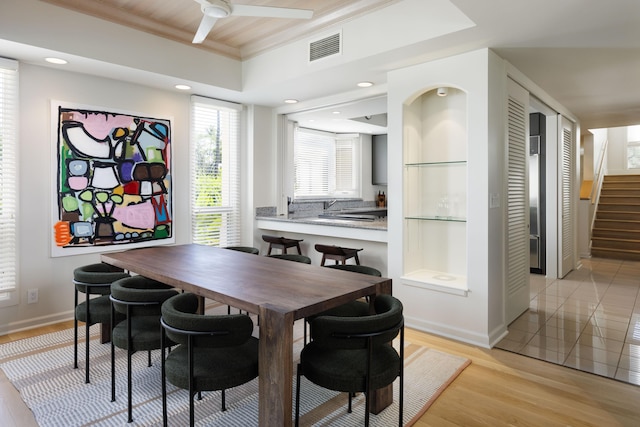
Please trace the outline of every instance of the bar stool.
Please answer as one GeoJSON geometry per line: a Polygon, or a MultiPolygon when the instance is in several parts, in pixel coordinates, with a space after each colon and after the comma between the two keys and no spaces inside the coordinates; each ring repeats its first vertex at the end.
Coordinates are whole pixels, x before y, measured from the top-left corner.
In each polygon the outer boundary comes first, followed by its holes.
{"type": "Polygon", "coordinates": [[[357,249],[334,246],[328,245],[316,244],[315,249],[323,254],[321,262],[321,266],[324,266],[326,260],[335,260],[335,264],[346,264],[346,261],[351,258],[354,258],[356,265],[361,265],[358,256],[358,252],[364,249],[357,249]]]}
{"type": "Polygon", "coordinates": [[[293,239],[282,237],[273,236],[267,235],[262,235],[262,239],[269,244],[267,255],[271,255],[272,249],[280,249],[284,255],[287,253],[287,249],[295,247],[300,255],[302,254],[299,242],[303,241],[303,239],[293,239]]]}
{"type": "Polygon", "coordinates": [[[78,321],[85,322],[85,383],[89,383],[89,351],[90,345],[89,328],[92,324],[101,323],[102,329],[103,343],[107,342],[105,338],[110,336],[111,330],[111,304],[109,298],[112,282],[130,276],[121,269],[102,263],[96,263],[75,268],[73,274],[73,281],[75,289],[74,324],[74,369],[78,369],[78,321]],[[79,292],[85,293],[85,301],[79,304],[79,292]],[[90,298],[91,295],[101,295],[96,298],[90,298]]]}

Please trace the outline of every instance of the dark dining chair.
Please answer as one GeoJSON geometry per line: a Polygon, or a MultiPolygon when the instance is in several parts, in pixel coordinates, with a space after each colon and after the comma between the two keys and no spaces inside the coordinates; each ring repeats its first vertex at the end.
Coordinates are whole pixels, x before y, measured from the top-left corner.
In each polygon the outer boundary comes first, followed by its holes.
{"type": "MultiPolygon", "coordinates": [[[[257,255],[259,255],[259,249],[254,247],[248,246],[228,246],[224,248],[226,249],[257,255]]],[[[227,305],[227,314],[231,314],[231,306],[227,305]]],[[[240,313],[242,313],[242,310],[240,310],[240,313]]]]}
{"type": "MultiPolygon", "coordinates": [[[[369,313],[369,304],[359,300],[355,300],[331,309],[327,310],[316,315],[305,318],[303,341],[306,345],[307,339],[307,325],[313,318],[324,315],[328,315],[344,317],[354,317],[368,315],[369,313]]],[[[339,270],[347,271],[379,277],[383,276],[380,271],[372,267],[362,265],[344,264],[336,264],[334,265],[326,265],[323,267],[339,270]]]]}
{"type": "Polygon", "coordinates": [[[162,341],[169,339],[179,345],[165,356],[166,345],[162,344],[162,389],[163,425],[167,427],[167,381],[180,388],[189,390],[189,418],[190,426],[194,426],[194,396],[204,391],[221,390],[221,410],[226,411],[225,390],[250,381],[258,376],[258,340],[252,336],[253,322],[249,316],[241,315],[204,315],[196,314],[198,307],[198,297],[190,292],[172,297],[162,304],[162,341]]]}
{"type": "Polygon", "coordinates": [[[308,264],[311,264],[311,259],[308,257],[304,255],[296,254],[275,254],[273,255],[268,255],[268,257],[273,258],[291,261],[308,264]]]}
{"type": "Polygon", "coordinates": [[[108,331],[109,335],[111,330],[111,304],[109,298],[112,282],[130,275],[119,268],[103,263],[95,263],[76,268],[73,272],[73,281],[75,289],[74,306],[74,369],[78,369],[78,321],[85,323],[85,383],[90,383],[90,359],[89,355],[90,345],[89,327],[95,324],[107,325],[102,331],[108,331]],[[84,302],[79,302],[79,293],[83,293],[86,297],[84,302]]]}
{"type": "Polygon", "coordinates": [[[326,260],[334,260],[336,264],[346,264],[346,261],[353,258],[356,264],[356,265],[360,265],[359,257],[358,256],[358,252],[363,250],[362,248],[358,249],[354,248],[349,248],[332,245],[316,244],[315,248],[318,252],[322,253],[322,257],[320,265],[324,267],[326,260]]]}
{"type": "Polygon", "coordinates": [[[357,392],[365,392],[365,426],[369,425],[369,415],[371,407],[371,392],[391,384],[399,377],[399,427],[403,422],[403,398],[404,374],[403,370],[404,350],[404,328],[403,307],[399,300],[389,295],[379,295],[374,299],[375,315],[356,317],[320,316],[310,321],[312,341],[303,348],[297,368],[295,412],[295,426],[299,425],[301,382],[301,375],[323,388],[348,393],[348,412],[351,412],[351,403],[352,395],[357,392]],[[389,343],[399,335],[399,352],[389,343]]]}
{"type": "Polygon", "coordinates": [[[177,295],[177,291],[170,286],[142,276],[133,276],[113,282],[111,289],[112,319],[118,313],[122,313],[126,318],[119,322],[114,322],[111,350],[111,377],[112,383],[111,398],[112,402],[116,400],[115,380],[115,347],[127,350],[127,406],[129,423],[133,421],[132,412],[132,355],[138,351],[148,351],[148,366],[151,366],[151,350],[160,349],[162,344],[169,346],[176,344],[169,340],[161,344],[161,328],[160,323],[162,303],[171,297],[177,295]]]}
{"type": "Polygon", "coordinates": [[[248,246],[226,246],[225,249],[233,250],[257,255],[259,254],[259,249],[254,247],[248,246]]]}

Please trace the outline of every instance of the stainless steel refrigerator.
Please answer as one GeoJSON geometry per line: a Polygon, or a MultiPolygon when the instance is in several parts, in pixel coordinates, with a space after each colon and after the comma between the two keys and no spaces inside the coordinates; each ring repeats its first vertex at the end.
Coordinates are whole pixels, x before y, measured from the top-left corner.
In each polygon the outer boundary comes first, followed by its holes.
{"type": "Polygon", "coordinates": [[[545,197],[545,116],[540,113],[531,113],[530,119],[529,175],[530,221],[530,271],[533,273],[546,274],[545,250],[546,238],[545,215],[546,200],[545,197]]]}

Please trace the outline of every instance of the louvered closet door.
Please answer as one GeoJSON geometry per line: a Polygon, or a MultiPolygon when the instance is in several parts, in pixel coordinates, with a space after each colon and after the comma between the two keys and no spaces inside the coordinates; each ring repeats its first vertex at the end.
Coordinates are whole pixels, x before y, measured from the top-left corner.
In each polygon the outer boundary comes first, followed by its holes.
{"type": "Polygon", "coordinates": [[[513,81],[509,80],[508,90],[507,131],[508,174],[507,215],[506,270],[506,279],[505,312],[507,325],[529,308],[529,208],[528,185],[528,147],[529,123],[528,116],[529,94],[526,90],[513,81]]]}
{"type": "Polygon", "coordinates": [[[574,140],[573,123],[559,115],[560,126],[561,154],[560,210],[561,211],[559,259],[560,257],[560,277],[564,277],[573,269],[574,263],[574,221],[576,209],[575,207],[574,196],[576,189],[574,177],[576,172],[575,166],[576,162],[576,152],[574,140]]]}

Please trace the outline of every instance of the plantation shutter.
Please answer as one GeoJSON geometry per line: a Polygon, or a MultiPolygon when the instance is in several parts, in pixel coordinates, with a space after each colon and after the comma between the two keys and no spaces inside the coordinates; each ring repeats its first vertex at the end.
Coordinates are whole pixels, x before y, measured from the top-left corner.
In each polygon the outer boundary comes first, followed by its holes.
{"type": "Polygon", "coordinates": [[[356,188],[356,179],[354,143],[354,138],[348,138],[344,139],[336,139],[336,182],[335,191],[339,193],[344,192],[353,192],[356,188]]]}
{"type": "Polygon", "coordinates": [[[528,215],[529,211],[528,188],[528,119],[527,108],[529,93],[510,79],[509,85],[507,128],[508,171],[507,234],[506,266],[507,270],[506,297],[506,308],[507,324],[512,321],[528,308],[529,304],[529,230],[528,215]]]}
{"type": "Polygon", "coordinates": [[[351,134],[338,134],[302,128],[296,128],[294,136],[294,171],[295,175],[294,198],[359,197],[359,170],[358,166],[359,156],[358,146],[359,136],[351,134]]]}
{"type": "Polygon", "coordinates": [[[18,123],[18,65],[17,61],[0,58],[0,305],[17,302],[17,248],[16,244],[17,188],[17,145],[18,123]]]}
{"type": "Polygon", "coordinates": [[[217,246],[239,245],[241,239],[240,230],[240,189],[239,144],[241,105],[195,96],[191,98],[191,142],[190,146],[191,182],[191,217],[192,239],[194,243],[217,246]]]}
{"type": "Polygon", "coordinates": [[[573,269],[574,249],[574,223],[575,211],[573,198],[575,193],[574,184],[576,153],[573,134],[573,124],[568,120],[559,115],[561,128],[561,153],[562,157],[561,162],[561,219],[560,274],[562,278],[573,269]]]}
{"type": "Polygon", "coordinates": [[[298,198],[303,197],[319,197],[328,196],[330,192],[332,169],[332,159],[335,155],[334,139],[331,134],[300,128],[296,128],[294,138],[294,167],[295,179],[294,196],[298,198]]]}

